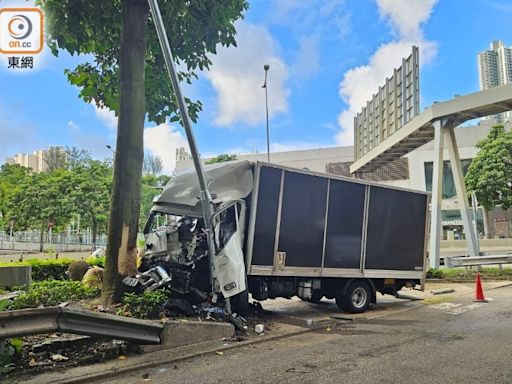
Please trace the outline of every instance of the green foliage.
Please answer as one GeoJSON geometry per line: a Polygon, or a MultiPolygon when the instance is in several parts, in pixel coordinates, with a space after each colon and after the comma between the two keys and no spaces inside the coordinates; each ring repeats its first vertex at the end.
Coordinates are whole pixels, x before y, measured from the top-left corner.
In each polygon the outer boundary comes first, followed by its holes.
{"type": "Polygon", "coordinates": [[[27,290],[16,297],[11,304],[10,309],[36,308],[42,306],[54,306],[63,302],[67,302],[93,298],[99,296],[99,290],[88,288],[79,282],[73,281],[48,280],[32,284],[27,290]]]}
{"type": "Polygon", "coordinates": [[[153,291],[146,291],[141,294],[130,293],[126,293],[123,298],[123,305],[119,310],[117,314],[120,315],[133,317],[141,319],[149,319],[158,317],[161,305],[167,300],[168,294],[163,290],[157,290],[153,291]]]}
{"type": "Polygon", "coordinates": [[[87,261],[91,266],[97,266],[103,268],[105,267],[106,260],[106,256],[96,257],[92,256],[88,258],[87,261]]]}
{"type": "MultiPolygon", "coordinates": [[[[35,2],[42,7],[46,15],[47,42],[53,54],[57,56],[60,48],[72,54],[86,54],[95,58],[79,65],[74,70],[65,70],[70,83],[80,88],[80,97],[87,102],[94,102],[101,107],[105,106],[118,114],[120,107],[120,75],[119,66],[123,1],[119,0],[103,1],[44,0],[39,0],[35,2]]],[[[184,70],[179,75],[180,79],[189,83],[198,76],[194,71],[198,69],[202,71],[208,69],[211,63],[209,55],[216,52],[218,44],[226,46],[236,44],[234,23],[248,7],[246,0],[218,0],[214,1],[202,0],[190,1],[186,0],[158,1],[168,36],[176,60],[184,70]]],[[[173,98],[169,80],[155,29],[151,24],[147,26],[145,76],[145,86],[147,118],[159,124],[171,116],[171,121],[178,121],[177,106],[173,98]]],[[[192,120],[196,120],[201,107],[201,102],[186,99],[192,120]]],[[[148,18],[149,12],[142,16],[148,18]]]]}
{"type": "MultiPolygon", "coordinates": [[[[17,164],[13,165],[7,164],[3,164],[0,169],[0,224],[2,228],[8,231],[10,228],[10,220],[15,217],[13,212],[10,212],[9,208],[12,207],[10,203],[13,197],[17,194],[27,178],[29,178],[30,173],[30,169],[21,166],[17,164]]],[[[17,225],[13,228],[16,229],[17,225]]]]}
{"type": "MultiPolygon", "coordinates": [[[[468,269],[467,271],[463,268],[453,268],[449,269],[429,269],[427,273],[427,278],[432,279],[461,280],[465,280],[474,281],[476,277],[477,270],[473,269],[468,269]]],[[[500,271],[499,267],[483,267],[480,272],[481,278],[489,280],[510,280],[512,277],[512,268],[504,268],[500,271]]]]}
{"type": "Polygon", "coordinates": [[[60,147],[50,147],[44,153],[44,157],[43,159],[45,163],[47,172],[52,172],[59,169],[67,169],[67,154],[64,148],[60,147]]]}
{"type": "Polygon", "coordinates": [[[152,174],[143,176],[142,180],[141,197],[141,203],[139,221],[139,227],[142,229],[153,205],[153,198],[162,193],[162,189],[167,183],[170,179],[170,176],[162,175],[157,176],[152,174]]]}
{"type": "Polygon", "coordinates": [[[71,182],[73,187],[70,188],[69,197],[73,204],[74,212],[81,215],[82,219],[89,222],[93,231],[93,243],[95,243],[97,231],[99,226],[106,227],[109,209],[110,209],[110,199],[112,187],[112,176],[110,167],[105,163],[93,160],[76,166],[72,173],[71,182]]]}
{"type": "Polygon", "coordinates": [[[8,299],[2,299],[4,300],[0,300],[0,312],[1,312],[7,309],[10,304],[10,300],[8,299]]]}
{"type": "Polygon", "coordinates": [[[51,259],[47,260],[33,259],[29,259],[21,262],[5,263],[0,263],[0,267],[5,266],[28,265],[32,266],[32,279],[35,281],[41,281],[50,279],[55,280],[67,280],[67,271],[69,264],[74,260],[66,259],[51,259]]]}
{"type": "Polygon", "coordinates": [[[68,169],[73,170],[91,163],[92,161],[92,155],[91,151],[84,149],[79,148],[75,146],[70,147],[66,147],[66,153],[67,157],[66,160],[66,164],[68,169]]]}
{"type": "Polygon", "coordinates": [[[230,161],[236,160],[238,156],[234,155],[225,154],[221,154],[217,156],[206,161],[205,164],[212,164],[230,161]]]}
{"type": "Polygon", "coordinates": [[[426,278],[431,279],[443,279],[444,277],[444,275],[443,270],[439,269],[431,268],[427,271],[426,278]]]}
{"type": "Polygon", "coordinates": [[[23,343],[22,339],[15,338],[5,342],[3,351],[0,355],[0,378],[2,374],[6,374],[12,371],[16,368],[15,362],[20,358],[22,351],[23,343]]]}
{"type": "Polygon", "coordinates": [[[54,224],[56,229],[64,229],[73,216],[80,214],[83,222],[88,222],[93,230],[93,239],[100,229],[106,230],[112,184],[112,169],[107,163],[89,159],[82,151],[76,148],[68,151],[74,151],[73,164],[69,169],[60,168],[50,172],[31,174],[24,167],[3,166],[0,175],[0,203],[1,217],[5,218],[2,223],[4,228],[8,229],[9,219],[16,216],[16,230],[31,229],[38,229],[42,232],[46,231],[50,222],[54,224]],[[3,193],[4,189],[9,192],[3,193]]]}
{"type": "Polygon", "coordinates": [[[480,204],[488,210],[490,210],[499,205],[505,210],[512,205],[512,131],[506,131],[503,125],[499,124],[492,127],[488,137],[477,143],[478,153],[472,161],[465,178],[466,185],[469,191],[474,191],[480,204]]]}
{"type": "MultiPolygon", "coordinates": [[[[33,259],[29,259],[21,262],[10,262],[0,263],[0,267],[5,266],[28,265],[32,265],[32,277],[33,281],[56,280],[67,280],[68,276],[67,272],[70,264],[75,260],[69,259],[51,259],[47,260],[33,259]]],[[[91,257],[86,260],[91,266],[98,266],[103,268],[105,264],[105,257],[97,258],[91,257]]]]}
{"type": "Polygon", "coordinates": [[[8,203],[9,216],[17,217],[17,226],[22,229],[27,228],[38,228],[45,231],[49,222],[59,225],[69,222],[73,208],[73,203],[69,196],[69,190],[72,185],[71,180],[71,173],[63,169],[59,169],[52,172],[31,174],[30,176],[24,179],[16,193],[12,197],[8,203]]]}

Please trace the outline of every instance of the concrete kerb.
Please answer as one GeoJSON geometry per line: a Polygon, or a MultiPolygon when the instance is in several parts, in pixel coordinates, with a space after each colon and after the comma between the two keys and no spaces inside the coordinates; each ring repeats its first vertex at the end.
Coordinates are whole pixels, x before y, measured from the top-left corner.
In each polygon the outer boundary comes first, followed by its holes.
{"type": "Polygon", "coordinates": [[[162,350],[174,348],[206,342],[232,338],[235,334],[235,330],[232,324],[221,322],[217,323],[202,321],[165,321],[163,331],[160,333],[161,341],[161,345],[144,345],[140,347],[141,352],[147,353],[162,350]]]}

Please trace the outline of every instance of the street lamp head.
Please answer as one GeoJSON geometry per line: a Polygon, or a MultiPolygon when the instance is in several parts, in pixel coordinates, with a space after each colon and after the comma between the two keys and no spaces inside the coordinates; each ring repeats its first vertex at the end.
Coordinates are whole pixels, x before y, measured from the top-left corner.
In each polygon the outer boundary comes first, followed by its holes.
{"type": "Polygon", "coordinates": [[[264,66],[264,70],[267,71],[269,70],[270,66],[271,65],[265,64],[264,66]]]}

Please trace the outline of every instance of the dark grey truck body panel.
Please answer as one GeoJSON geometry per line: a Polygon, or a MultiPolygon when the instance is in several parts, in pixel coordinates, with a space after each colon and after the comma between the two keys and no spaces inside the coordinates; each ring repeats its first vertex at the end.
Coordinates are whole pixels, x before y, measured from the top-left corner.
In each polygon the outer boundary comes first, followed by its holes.
{"type": "Polygon", "coordinates": [[[424,280],[425,266],[429,193],[421,192],[386,186],[360,180],[340,177],[264,163],[254,163],[254,185],[251,201],[249,227],[247,232],[246,263],[248,276],[266,276],[392,278],[424,280]]]}

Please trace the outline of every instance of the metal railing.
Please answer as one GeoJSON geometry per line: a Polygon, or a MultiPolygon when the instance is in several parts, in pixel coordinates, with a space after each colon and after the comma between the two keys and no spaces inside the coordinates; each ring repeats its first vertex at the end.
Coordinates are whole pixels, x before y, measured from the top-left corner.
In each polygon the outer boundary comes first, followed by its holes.
{"type": "MultiPolygon", "coordinates": [[[[92,235],[89,231],[85,231],[83,234],[66,232],[53,233],[51,234],[45,231],[43,234],[43,243],[52,244],[73,244],[92,245],[92,235]]],[[[39,230],[28,230],[26,231],[22,231],[14,232],[12,235],[8,232],[4,231],[0,231],[0,242],[10,242],[33,243],[39,243],[41,234],[39,230]]],[[[96,245],[105,245],[107,240],[107,234],[98,234],[96,238],[96,245]]]]}
{"type": "Polygon", "coordinates": [[[15,337],[60,332],[131,341],[140,344],[160,344],[163,325],[158,322],[142,320],[76,309],[59,307],[42,308],[8,311],[0,313],[0,340],[15,337]]]}
{"type": "Polygon", "coordinates": [[[501,255],[496,255],[476,256],[472,257],[468,256],[445,256],[444,259],[445,266],[448,268],[459,267],[471,267],[475,266],[479,269],[484,265],[498,265],[501,271],[504,264],[512,264],[512,252],[511,254],[501,255]]]}

